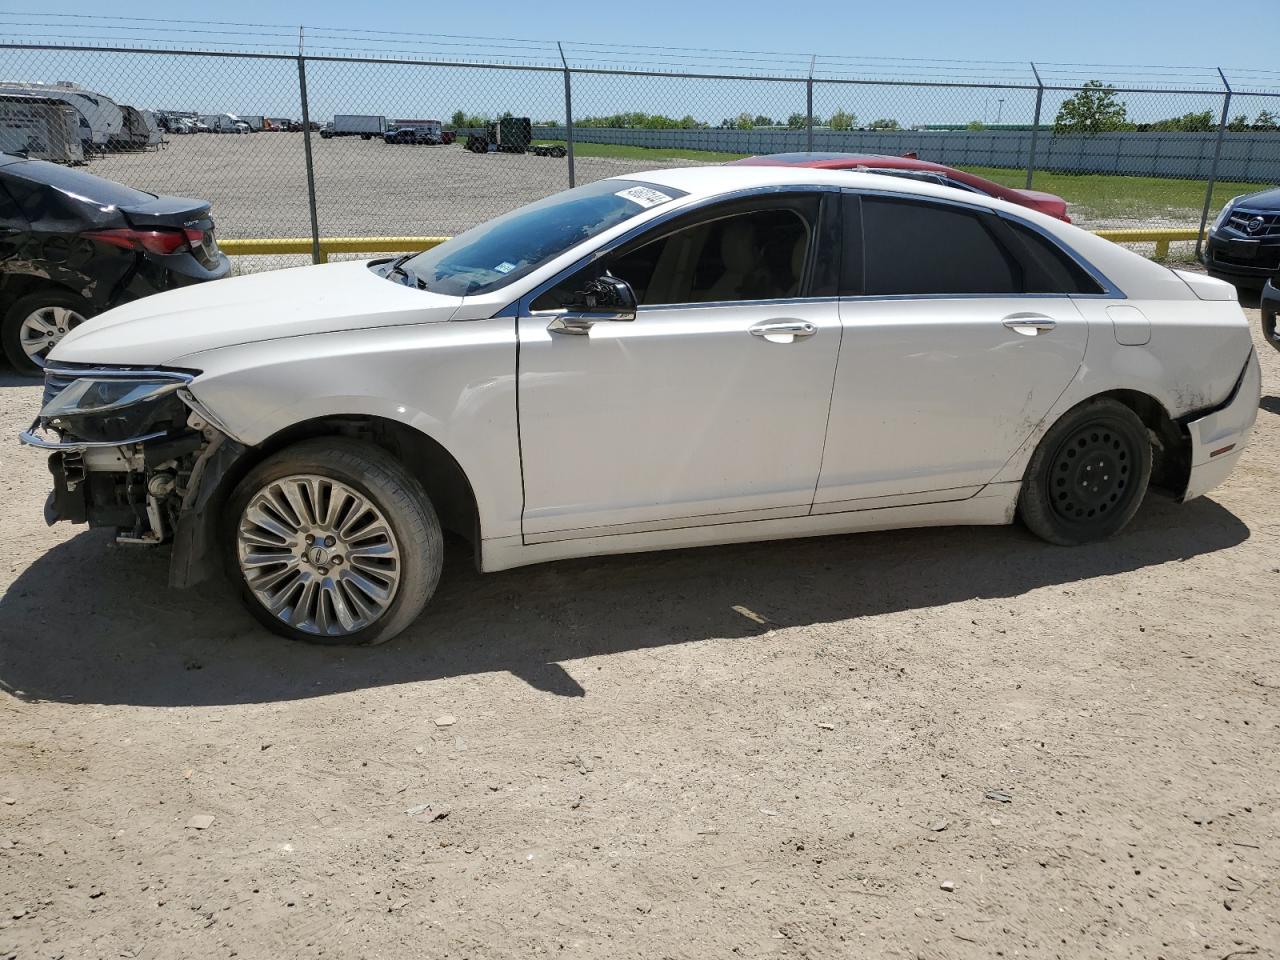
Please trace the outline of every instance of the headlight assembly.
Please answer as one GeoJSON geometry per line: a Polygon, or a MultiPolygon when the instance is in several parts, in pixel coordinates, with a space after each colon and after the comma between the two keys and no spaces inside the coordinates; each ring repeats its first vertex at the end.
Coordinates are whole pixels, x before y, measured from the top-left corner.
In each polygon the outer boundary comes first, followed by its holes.
{"type": "Polygon", "coordinates": [[[1215,233],[1221,228],[1237,202],[1241,199],[1243,195],[1232,198],[1226,203],[1212,224],[1210,232],[1215,233]]]}
{"type": "Polygon", "coordinates": [[[92,442],[130,442],[140,438],[181,428],[185,425],[187,409],[176,393],[191,381],[191,374],[162,371],[86,371],[85,375],[68,378],[65,370],[49,373],[66,385],[48,397],[38,420],[43,427],[55,429],[67,438],[92,442]]]}
{"type": "Polygon", "coordinates": [[[50,400],[41,411],[41,417],[49,419],[64,416],[108,412],[135,404],[153,401],[184,386],[187,379],[155,379],[144,377],[112,377],[101,379],[83,378],[74,381],[50,400]]]}

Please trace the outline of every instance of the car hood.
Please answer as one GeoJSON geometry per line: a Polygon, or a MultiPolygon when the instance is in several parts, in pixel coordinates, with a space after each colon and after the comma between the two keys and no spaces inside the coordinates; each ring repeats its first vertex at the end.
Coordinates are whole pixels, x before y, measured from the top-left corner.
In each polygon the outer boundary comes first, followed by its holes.
{"type": "Polygon", "coordinates": [[[1261,191],[1253,194],[1247,195],[1240,201],[1240,205],[1253,209],[1280,210],[1280,187],[1261,191]]]}
{"type": "Polygon", "coordinates": [[[223,279],[164,292],[120,306],[83,323],[64,338],[48,356],[54,362],[112,365],[171,365],[180,358],[225,346],[337,331],[450,320],[463,300],[416,289],[381,277],[370,270],[366,262],[356,261],[281,270],[223,279]]]}

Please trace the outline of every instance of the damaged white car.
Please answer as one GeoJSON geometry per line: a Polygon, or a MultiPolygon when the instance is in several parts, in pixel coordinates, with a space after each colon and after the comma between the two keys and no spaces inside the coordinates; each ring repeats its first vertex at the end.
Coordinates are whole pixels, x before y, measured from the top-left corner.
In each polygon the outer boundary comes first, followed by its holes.
{"type": "Polygon", "coordinates": [[[60,342],[48,360],[44,407],[24,442],[49,450],[54,483],[47,518],[118,528],[122,541],[172,545],[171,583],[190,586],[225,566],[255,617],[281,634],[309,641],[379,643],[404,630],[429,601],[442,569],[442,527],[468,538],[483,571],[569,557],[925,525],[1022,523],[1045,540],[1068,546],[1116,535],[1136,513],[1150,484],[1189,500],[1222,482],[1242,454],[1257,413],[1261,379],[1246,320],[1229,284],[1168,269],[1062,222],[989,197],[871,174],[767,167],[703,167],[665,170],[581,186],[505,215],[418,255],[256,274],[156,295],[89,320],[60,342]]]}

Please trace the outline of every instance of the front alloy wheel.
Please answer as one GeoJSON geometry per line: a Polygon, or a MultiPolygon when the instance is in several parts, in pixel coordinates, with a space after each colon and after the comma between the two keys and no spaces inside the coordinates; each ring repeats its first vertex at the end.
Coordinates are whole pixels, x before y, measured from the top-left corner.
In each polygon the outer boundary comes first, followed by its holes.
{"type": "Polygon", "coordinates": [[[257,493],[241,515],[237,538],[238,565],[248,587],[267,610],[298,631],[325,636],[340,636],[363,630],[379,619],[393,603],[400,581],[400,552],[396,537],[382,512],[366,496],[331,478],[309,475],[294,475],[270,482],[257,493]]]}
{"type": "Polygon", "coordinates": [[[333,436],[305,441],[281,451],[251,470],[238,487],[229,504],[229,561],[250,611],[269,629],[291,638],[320,643],[372,644],[388,640],[406,627],[422,610],[439,580],[443,555],[442,535],[435,511],[415,476],[381,447],[333,436]]]}

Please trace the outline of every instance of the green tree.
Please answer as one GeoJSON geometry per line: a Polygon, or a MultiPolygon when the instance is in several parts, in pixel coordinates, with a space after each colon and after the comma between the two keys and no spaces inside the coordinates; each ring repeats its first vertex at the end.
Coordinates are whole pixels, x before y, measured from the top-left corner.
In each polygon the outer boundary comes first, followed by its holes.
{"type": "MultiPolygon", "coordinates": [[[[1177,117],[1154,122],[1146,128],[1152,131],[1167,132],[1208,132],[1216,128],[1216,123],[1210,110],[1196,113],[1190,113],[1177,117]]],[[[1242,115],[1240,119],[1245,120],[1242,115]]]]}
{"type": "Polygon", "coordinates": [[[737,129],[744,129],[749,130],[754,128],[754,120],[750,114],[744,112],[737,117],[735,121],[735,125],[737,129]]]}
{"type": "Polygon", "coordinates": [[[1263,110],[1256,117],[1252,127],[1256,130],[1271,131],[1280,130],[1280,117],[1267,110],[1263,110]]]}
{"type": "Polygon", "coordinates": [[[451,121],[452,126],[456,128],[464,127],[468,126],[466,122],[467,118],[465,111],[461,110],[457,110],[452,114],[451,121]]]}
{"type": "Polygon", "coordinates": [[[887,130],[894,131],[902,129],[899,123],[896,119],[888,118],[883,118],[872,121],[869,125],[869,129],[876,130],[887,130]]]}
{"type": "Polygon", "coordinates": [[[1234,132],[1243,132],[1249,129],[1248,117],[1244,114],[1240,114],[1230,120],[1228,124],[1228,129],[1234,132]]]}
{"type": "Polygon", "coordinates": [[[853,129],[857,122],[857,116],[842,109],[833,113],[828,123],[829,127],[833,130],[840,131],[847,131],[853,129]]]}
{"type": "Polygon", "coordinates": [[[1054,123],[1054,133],[1090,134],[1134,128],[1129,122],[1126,105],[1117,98],[1113,86],[1104,84],[1096,80],[1089,80],[1079,92],[1062,103],[1054,123]]]}
{"type": "Polygon", "coordinates": [[[981,131],[986,129],[986,125],[982,122],[976,119],[969,122],[966,129],[970,131],[981,131]]]}
{"type": "Polygon", "coordinates": [[[807,121],[806,114],[797,112],[790,115],[786,121],[786,126],[791,129],[805,129],[807,121]]]}
{"type": "Polygon", "coordinates": [[[765,115],[757,115],[753,121],[754,126],[759,127],[768,127],[776,125],[773,119],[765,115]]]}

